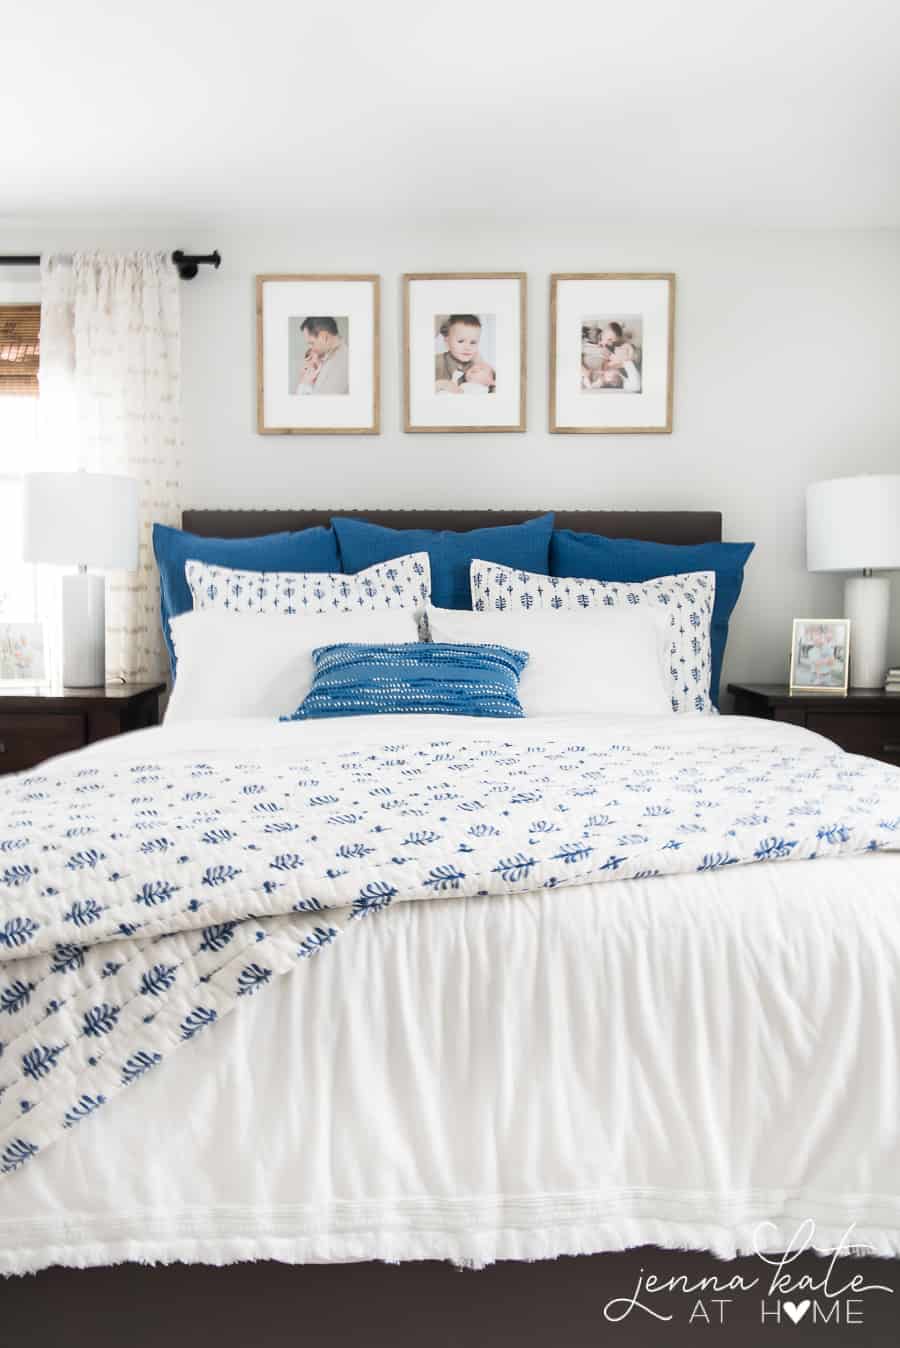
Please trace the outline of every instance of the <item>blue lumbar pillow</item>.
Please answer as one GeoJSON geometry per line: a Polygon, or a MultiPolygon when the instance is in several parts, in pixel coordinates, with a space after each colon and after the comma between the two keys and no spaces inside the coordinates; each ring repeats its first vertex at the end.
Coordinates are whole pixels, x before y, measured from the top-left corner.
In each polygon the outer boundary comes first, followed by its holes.
{"type": "Polygon", "coordinates": [[[547,514],[517,525],[489,527],[460,532],[445,530],[409,529],[399,530],[339,516],[331,520],[338,541],[344,572],[350,573],[413,552],[427,551],[431,557],[432,601],[437,608],[472,609],[468,572],[471,561],[478,558],[519,570],[547,572],[554,515],[547,514]]]}
{"type": "Polygon", "coordinates": [[[729,619],[741,592],[745,564],[754,547],[754,543],[709,543],[694,545],[670,545],[631,539],[616,539],[594,534],[557,529],[553,535],[550,552],[550,574],[559,577],[576,577],[602,581],[641,582],[666,576],[713,570],[716,575],[715,597],[710,631],[711,659],[710,697],[717,706],[722,664],[728,635],[729,619]]]}
{"type": "Polygon", "coordinates": [[[174,679],[176,671],[176,658],[169,626],[171,619],[192,608],[192,595],[185,576],[185,564],[189,559],[221,566],[255,571],[340,572],[340,561],[332,529],[318,526],[295,532],[284,532],[252,538],[221,539],[198,536],[173,527],[153,524],[153,547],[160,574],[160,603],[162,626],[174,679]]]}
{"type": "Polygon", "coordinates": [[[310,692],[293,714],[279,718],[284,721],[375,714],[426,713],[494,717],[520,717],[524,715],[518,696],[518,680],[528,660],[528,653],[493,644],[419,643],[379,645],[340,643],[313,650],[314,676],[310,692]]]}

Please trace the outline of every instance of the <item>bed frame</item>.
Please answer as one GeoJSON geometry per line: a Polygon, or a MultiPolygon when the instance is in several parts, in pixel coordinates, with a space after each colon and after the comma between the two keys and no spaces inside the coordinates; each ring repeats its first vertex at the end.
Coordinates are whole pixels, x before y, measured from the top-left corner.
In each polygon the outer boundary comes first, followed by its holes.
{"type": "MultiPolygon", "coordinates": [[[[680,1293],[652,1298],[657,1311],[674,1317],[667,1323],[636,1312],[619,1325],[606,1322],[602,1311],[608,1299],[630,1297],[642,1269],[661,1277],[765,1277],[767,1270],[752,1257],[720,1265],[711,1255],[644,1248],[618,1253],[563,1258],[530,1264],[500,1263],[475,1274],[438,1263],[292,1266],[267,1261],[221,1268],[186,1265],[150,1267],[131,1264],[83,1270],[53,1268],[31,1277],[0,1280],[0,1345],[28,1344],[30,1348],[114,1348],[172,1344],[176,1348],[364,1348],[462,1348],[596,1348],[600,1345],[681,1348],[702,1341],[739,1348],[757,1348],[780,1330],[795,1344],[896,1342],[894,1298],[870,1296],[865,1304],[865,1327],[861,1332],[830,1324],[761,1327],[759,1296],[749,1293],[733,1298],[725,1327],[687,1320],[695,1300],[680,1293]]],[[[556,514],[557,527],[667,543],[692,544],[721,540],[722,518],[718,512],[562,511],[556,514]]],[[[207,537],[240,538],[327,524],[333,512],[318,510],[188,510],[183,515],[184,528],[207,537]]],[[[339,512],[387,526],[462,529],[519,523],[534,516],[535,511],[440,510],[339,512]]],[[[840,1266],[868,1281],[900,1285],[877,1259],[853,1259],[840,1266]]],[[[805,1255],[790,1266],[793,1274],[824,1278],[827,1260],[805,1255]]]]}

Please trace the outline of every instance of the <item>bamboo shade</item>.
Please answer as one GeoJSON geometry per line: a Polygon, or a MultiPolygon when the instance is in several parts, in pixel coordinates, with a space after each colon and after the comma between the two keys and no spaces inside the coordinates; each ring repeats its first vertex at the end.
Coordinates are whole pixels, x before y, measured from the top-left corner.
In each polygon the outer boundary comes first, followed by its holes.
{"type": "Polygon", "coordinates": [[[0,305],[0,395],[38,396],[40,304],[20,304],[16,305],[0,305]]]}

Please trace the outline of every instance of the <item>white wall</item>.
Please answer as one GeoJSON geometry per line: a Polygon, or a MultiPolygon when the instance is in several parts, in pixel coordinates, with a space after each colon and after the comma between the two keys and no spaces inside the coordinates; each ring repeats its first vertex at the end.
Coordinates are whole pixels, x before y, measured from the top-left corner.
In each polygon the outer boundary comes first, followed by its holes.
{"type": "MultiPolygon", "coordinates": [[[[420,221],[358,216],[346,221],[306,216],[287,223],[157,221],[141,229],[87,224],[0,228],[0,251],[82,247],[219,247],[225,260],[219,273],[206,271],[184,287],[185,504],[191,506],[435,506],[721,508],[726,538],[756,540],[726,659],[725,677],[778,680],[786,676],[791,617],[840,614],[840,579],[805,572],[803,494],[807,482],[821,477],[870,471],[900,471],[900,234],[893,232],[664,232],[603,235],[601,209],[595,222],[530,228],[527,221],[491,222],[462,211],[420,221]],[[546,430],[549,273],[580,270],[670,270],[677,273],[674,433],[670,436],[551,436],[546,430]],[[376,271],[383,277],[382,351],[383,415],[381,437],[259,437],[255,432],[255,273],[263,272],[376,271]],[[526,270],[529,280],[528,432],[520,435],[404,435],[401,426],[401,275],[405,270],[526,270]]],[[[892,658],[900,657],[900,628],[895,620],[892,658]]]]}

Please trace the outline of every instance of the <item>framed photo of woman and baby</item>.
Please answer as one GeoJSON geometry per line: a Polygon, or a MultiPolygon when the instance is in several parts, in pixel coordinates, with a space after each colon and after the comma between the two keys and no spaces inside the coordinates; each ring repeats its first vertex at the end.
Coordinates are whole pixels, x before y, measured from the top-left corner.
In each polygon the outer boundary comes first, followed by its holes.
{"type": "Polygon", "coordinates": [[[404,427],[407,432],[445,432],[524,431],[525,427],[526,365],[526,279],[524,273],[408,274],[404,277],[404,427]]]}
{"type": "Polygon", "coordinates": [[[673,383],[674,274],[555,274],[551,279],[550,432],[593,434],[670,433],[672,428],[673,383]]]}

